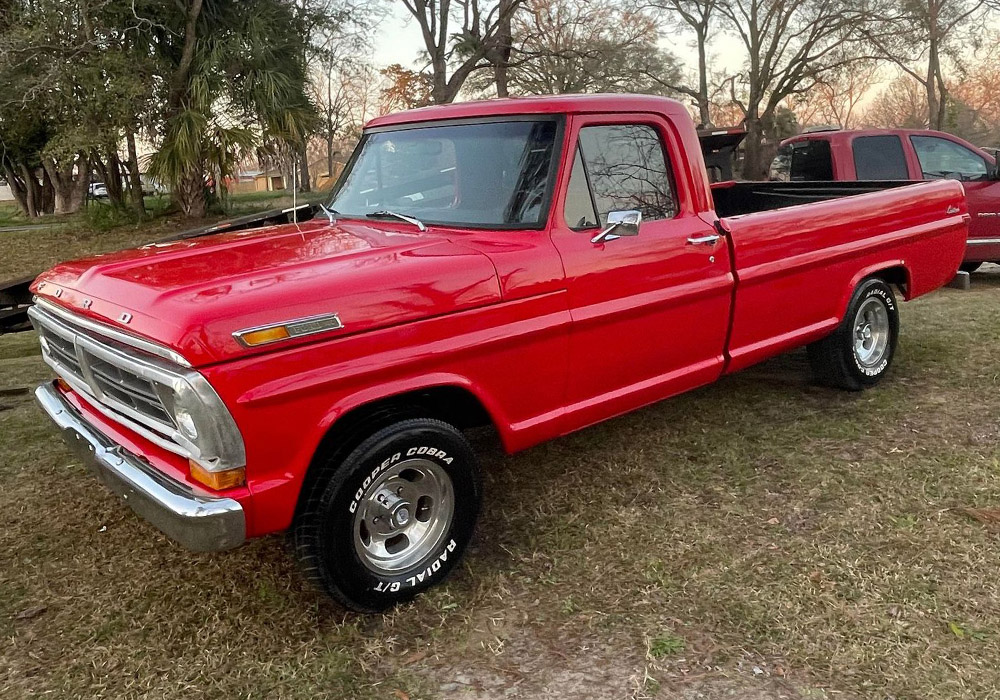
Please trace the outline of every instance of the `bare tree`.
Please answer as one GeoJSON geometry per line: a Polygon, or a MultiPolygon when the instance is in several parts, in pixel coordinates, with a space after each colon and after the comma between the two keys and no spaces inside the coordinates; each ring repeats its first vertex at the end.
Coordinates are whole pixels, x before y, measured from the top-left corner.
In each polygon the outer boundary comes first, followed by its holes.
{"type": "Polygon", "coordinates": [[[711,125],[711,97],[709,89],[709,72],[707,48],[713,25],[717,18],[719,0],[654,0],[651,7],[670,13],[672,19],[676,16],[694,35],[694,41],[697,52],[697,63],[694,87],[683,81],[665,83],[672,91],[691,97],[698,112],[700,123],[705,126],[711,125]]]}
{"type": "Polygon", "coordinates": [[[817,80],[812,90],[804,95],[792,97],[787,102],[787,106],[794,110],[801,126],[833,125],[846,129],[856,128],[861,117],[859,106],[861,102],[879,80],[880,66],[876,61],[856,63],[837,71],[833,71],[817,80]]]}
{"type": "Polygon", "coordinates": [[[926,96],[920,82],[908,74],[903,74],[891,82],[879,92],[865,111],[861,119],[862,125],[875,128],[912,128],[916,129],[927,128],[926,96]]]}
{"type": "Polygon", "coordinates": [[[571,0],[529,0],[524,11],[514,18],[513,27],[514,42],[508,66],[510,87],[517,92],[529,94],[548,94],[598,92],[635,92],[660,94],[672,92],[666,85],[679,82],[680,71],[673,56],[659,49],[657,45],[659,34],[656,22],[640,11],[624,7],[615,0],[592,0],[584,4],[571,0]]]}
{"type": "Polygon", "coordinates": [[[970,123],[957,125],[963,136],[981,145],[1000,146],[1000,102],[997,98],[997,87],[1000,81],[1000,32],[993,32],[984,43],[985,51],[976,58],[975,62],[968,66],[961,80],[948,86],[955,102],[962,106],[962,112],[968,116],[970,123]]]}
{"type": "Polygon", "coordinates": [[[774,123],[777,109],[787,97],[807,93],[824,75],[857,61],[865,52],[858,33],[859,27],[868,25],[874,35],[881,21],[869,3],[850,4],[841,0],[720,0],[719,12],[726,19],[728,27],[742,41],[748,59],[743,72],[729,79],[730,98],[742,109],[747,132],[743,177],[761,180],[766,174],[765,151],[763,147],[765,124],[774,123]]]}
{"type": "Polygon", "coordinates": [[[940,129],[944,126],[947,112],[948,92],[944,61],[949,58],[954,58],[967,47],[966,30],[980,24],[990,9],[1000,7],[1000,3],[989,0],[897,0],[892,8],[891,21],[897,28],[895,32],[881,34],[864,29],[867,37],[880,55],[892,62],[921,85],[925,94],[927,122],[931,128],[940,129]]]}
{"type": "Polygon", "coordinates": [[[525,0],[500,0],[487,4],[490,0],[400,0],[419,25],[428,61],[428,69],[432,82],[431,96],[434,103],[448,103],[453,101],[469,76],[477,70],[499,65],[501,74],[506,69],[505,42],[509,45],[509,30],[511,19],[525,0]]]}

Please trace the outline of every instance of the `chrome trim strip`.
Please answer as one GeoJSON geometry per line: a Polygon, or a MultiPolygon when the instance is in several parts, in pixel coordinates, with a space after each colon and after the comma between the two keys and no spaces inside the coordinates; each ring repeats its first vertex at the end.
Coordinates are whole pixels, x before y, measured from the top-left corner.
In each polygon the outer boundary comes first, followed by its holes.
{"type": "Polygon", "coordinates": [[[244,347],[249,348],[263,346],[330,331],[343,329],[344,325],[341,320],[338,313],[327,313],[257,326],[239,330],[232,333],[233,337],[244,347]],[[251,345],[244,341],[244,335],[251,333],[279,327],[285,327],[289,333],[289,337],[251,345]],[[295,327],[301,325],[312,326],[296,333],[295,327]]]}
{"type": "Polygon", "coordinates": [[[135,348],[156,356],[169,360],[185,367],[192,367],[191,363],[179,353],[154,342],[78,315],[46,300],[36,296],[33,300],[36,306],[70,324],[135,348]]]}
{"type": "Polygon", "coordinates": [[[41,407],[59,429],[65,440],[112,491],[123,498],[132,510],[183,546],[194,551],[221,551],[238,546],[246,540],[245,514],[239,502],[231,498],[219,497],[197,490],[164,474],[117,444],[90,424],[59,392],[51,382],[36,388],[35,395],[41,407]]]}
{"type": "Polygon", "coordinates": [[[1000,244],[1000,238],[977,238],[975,239],[971,238],[967,240],[967,245],[985,245],[1000,244]]]}

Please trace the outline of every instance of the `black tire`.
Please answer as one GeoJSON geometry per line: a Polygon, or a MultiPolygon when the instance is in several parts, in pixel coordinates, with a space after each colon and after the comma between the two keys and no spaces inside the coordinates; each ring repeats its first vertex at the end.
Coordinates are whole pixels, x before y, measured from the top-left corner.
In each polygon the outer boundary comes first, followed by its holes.
{"type": "Polygon", "coordinates": [[[292,534],[296,552],[307,575],[344,607],[360,612],[381,612],[442,581],[459,560],[473,534],[481,503],[481,476],[477,458],[463,434],[447,423],[430,419],[403,420],[377,431],[358,445],[339,465],[334,465],[325,484],[317,484],[294,525],[292,534]],[[375,550],[381,536],[383,559],[375,560],[369,545],[375,550]],[[410,541],[406,535],[422,526],[426,533],[410,541]],[[445,482],[451,483],[451,515],[447,512],[448,493],[445,482]],[[395,554],[388,550],[401,542],[406,544],[395,554]],[[379,528],[389,530],[390,539],[374,531],[379,528]],[[425,512],[426,523],[419,517],[425,512]]]}
{"type": "Polygon", "coordinates": [[[983,264],[983,262],[968,262],[960,264],[960,271],[966,272],[970,274],[977,271],[983,264]]]}
{"type": "Polygon", "coordinates": [[[870,278],[863,281],[854,292],[842,322],[831,335],[808,346],[808,353],[811,367],[818,381],[826,385],[852,391],[858,391],[876,385],[888,371],[895,353],[899,330],[898,307],[891,287],[881,279],[870,278]],[[856,347],[858,323],[864,323],[864,317],[858,318],[863,307],[866,313],[873,313],[876,323],[867,324],[872,355],[862,356],[868,351],[864,346],[860,350],[856,347]],[[883,343],[878,340],[871,341],[872,337],[881,338],[879,331],[872,332],[873,325],[880,327],[884,324],[887,335],[883,343]]]}

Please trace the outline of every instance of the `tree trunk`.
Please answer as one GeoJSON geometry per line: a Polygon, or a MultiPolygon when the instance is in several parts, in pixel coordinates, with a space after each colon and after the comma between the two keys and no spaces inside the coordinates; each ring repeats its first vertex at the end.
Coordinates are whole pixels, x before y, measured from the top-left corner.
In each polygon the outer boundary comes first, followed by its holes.
{"type": "Polygon", "coordinates": [[[925,87],[926,88],[928,111],[928,128],[938,130],[941,128],[940,109],[937,92],[937,76],[939,69],[939,59],[937,49],[937,41],[933,33],[930,39],[927,73],[925,87]]]}
{"type": "Polygon", "coordinates": [[[38,188],[36,195],[36,200],[39,214],[51,214],[54,212],[55,192],[52,182],[47,172],[43,168],[42,173],[42,180],[41,185],[32,177],[32,185],[38,188]]]}
{"type": "Polygon", "coordinates": [[[334,157],[335,153],[334,148],[334,140],[332,134],[328,133],[326,137],[327,153],[327,175],[331,180],[334,176],[334,157]]]}
{"type": "Polygon", "coordinates": [[[31,216],[28,208],[27,197],[27,191],[25,186],[19,175],[14,169],[11,163],[5,160],[3,163],[5,177],[9,185],[18,207],[25,216],[31,216]]]}
{"type": "Polygon", "coordinates": [[[46,157],[42,159],[42,165],[48,182],[51,186],[54,214],[70,214],[78,212],[83,206],[89,184],[89,160],[81,153],[62,166],[54,159],[46,157]],[[74,169],[79,173],[74,176],[74,169]]]}
{"type": "Polygon", "coordinates": [[[105,183],[110,203],[117,207],[124,207],[124,190],[125,188],[122,176],[122,164],[117,149],[117,144],[112,144],[108,146],[107,175],[105,183]]]}
{"type": "Polygon", "coordinates": [[[128,127],[125,131],[128,157],[127,166],[129,177],[129,205],[140,218],[145,218],[145,210],[142,184],[134,131],[128,127]]]}
{"type": "Polygon", "coordinates": [[[186,217],[191,218],[201,218],[205,217],[206,207],[204,177],[199,164],[199,166],[191,169],[178,183],[174,194],[176,202],[186,217]]]}
{"type": "Polygon", "coordinates": [[[744,141],[745,146],[742,178],[749,180],[757,181],[766,179],[768,164],[764,162],[765,149],[762,142],[763,134],[761,119],[756,116],[747,115],[746,120],[747,135],[744,141]]]}
{"type": "Polygon", "coordinates": [[[83,207],[89,190],[90,178],[90,161],[85,153],[78,154],[77,165],[78,175],[73,181],[69,193],[69,206],[71,212],[79,212],[83,207]]]}
{"type": "Polygon", "coordinates": [[[27,165],[22,162],[20,166],[22,180],[25,185],[25,206],[27,215],[31,218],[38,218],[42,204],[37,181],[27,165]]]}
{"type": "Polygon", "coordinates": [[[497,96],[501,98],[509,97],[508,72],[509,64],[512,48],[512,13],[510,9],[511,0],[501,0],[499,11],[500,17],[495,39],[496,46],[493,55],[494,74],[496,86],[497,96]]]}
{"type": "Polygon", "coordinates": [[[699,81],[697,103],[701,128],[712,128],[708,84],[707,51],[707,27],[703,32],[700,28],[697,32],[698,62],[698,79],[699,81]]]}
{"type": "Polygon", "coordinates": [[[298,176],[298,192],[307,193],[311,192],[311,183],[308,159],[307,144],[304,140],[298,150],[297,158],[298,176]]]}
{"type": "Polygon", "coordinates": [[[69,208],[70,191],[72,182],[72,164],[67,172],[62,170],[54,159],[44,156],[41,161],[44,171],[52,185],[54,196],[54,214],[59,215],[72,213],[69,208]]]}

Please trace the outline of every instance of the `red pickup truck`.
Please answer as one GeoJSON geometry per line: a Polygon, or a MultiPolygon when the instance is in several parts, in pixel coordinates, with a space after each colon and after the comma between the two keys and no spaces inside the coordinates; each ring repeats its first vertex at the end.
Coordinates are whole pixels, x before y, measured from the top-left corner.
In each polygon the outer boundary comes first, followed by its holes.
{"type": "Polygon", "coordinates": [[[162,531],[193,550],[222,550],[267,533],[289,530],[306,570],[339,602],[356,610],[379,611],[443,579],[469,542],[481,503],[479,466],[463,430],[492,425],[506,450],[514,452],[698,386],[792,348],[805,345],[822,381],[851,391],[873,386],[887,373],[897,343],[897,291],[910,300],[950,281],[963,257],[968,219],[961,183],[945,180],[857,195],[804,193],[807,205],[786,188],[770,198],[755,196],[759,183],[725,183],[712,194],[693,122],[679,103],[660,97],[615,95],[509,99],[433,107],[379,118],[369,123],[324,212],[307,221],[180,240],[58,265],[37,279],[30,315],[56,379],[35,393],[42,407],[109,486],[162,531]]]}
{"type": "Polygon", "coordinates": [[[880,130],[834,130],[803,134],[782,142],[770,169],[770,180],[775,181],[843,181],[916,181],[949,178],[963,182],[971,218],[966,254],[961,269],[972,273],[985,262],[1000,262],[1000,172],[997,167],[996,154],[976,147],[960,138],[946,133],[928,130],[880,130]]]}

